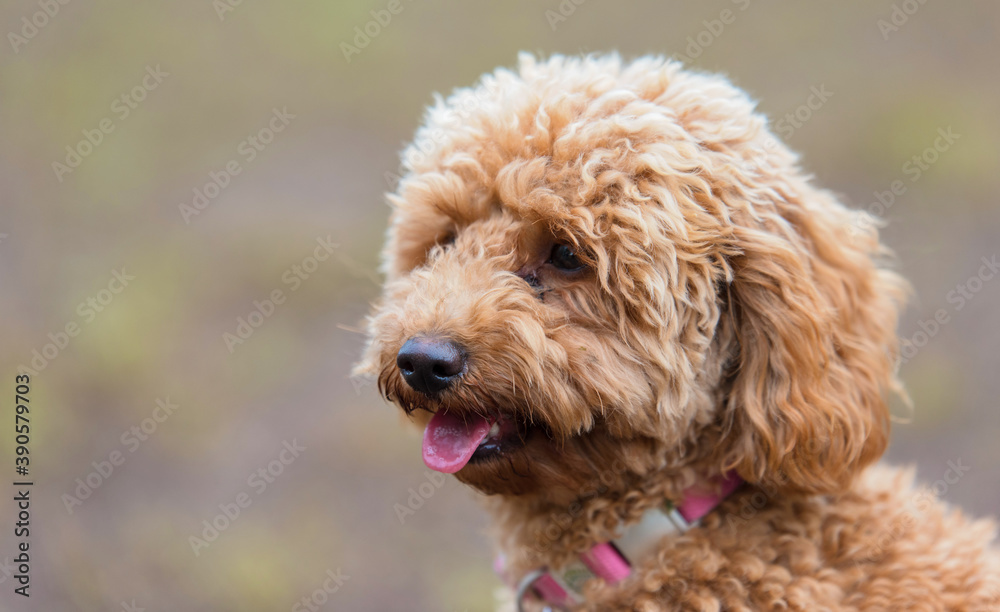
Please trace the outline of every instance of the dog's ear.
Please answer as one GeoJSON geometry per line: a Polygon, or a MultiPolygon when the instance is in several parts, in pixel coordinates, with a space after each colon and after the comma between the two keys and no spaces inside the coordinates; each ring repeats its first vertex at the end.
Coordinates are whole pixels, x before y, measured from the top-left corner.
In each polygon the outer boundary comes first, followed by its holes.
{"type": "Polygon", "coordinates": [[[827,193],[795,179],[778,190],[781,200],[759,203],[734,212],[735,231],[733,236],[730,283],[723,288],[727,310],[719,332],[727,337],[728,369],[724,451],[726,467],[735,467],[744,479],[770,488],[829,493],[843,488],[859,469],[879,458],[886,447],[889,430],[888,395],[899,387],[894,375],[897,315],[907,290],[903,279],[878,264],[885,254],[873,225],[851,213],[827,193]]]}

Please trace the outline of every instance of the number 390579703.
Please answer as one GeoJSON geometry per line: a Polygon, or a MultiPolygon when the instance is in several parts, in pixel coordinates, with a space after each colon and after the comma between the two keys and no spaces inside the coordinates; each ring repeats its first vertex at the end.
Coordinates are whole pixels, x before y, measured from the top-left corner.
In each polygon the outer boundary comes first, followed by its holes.
{"type": "Polygon", "coordinates": [[[30,440],[29,417],[29,387],[30,379],[28,375],[23,374],[16,377],[16,391],[15,440],[16,444],[15,451],[16,455],[15,462],[18,474],[26,477],[29,463],[29,451],[28,444],[30,440]]]}

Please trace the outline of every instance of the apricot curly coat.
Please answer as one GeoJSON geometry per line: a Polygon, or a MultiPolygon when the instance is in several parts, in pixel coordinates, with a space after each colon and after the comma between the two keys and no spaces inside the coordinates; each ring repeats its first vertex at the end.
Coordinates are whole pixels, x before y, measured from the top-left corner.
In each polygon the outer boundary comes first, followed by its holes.
{"type": "Polygon", "coordinates": [[[522,55],[518,71],[498,70],[434,105],[404,156],[407,171],[391,201],[394,208],[384,255],[385,289],[369,320],[370,342],[358,371],[375,374],[385,395],[423,426],[433,411],[510,415],[537,431],[501,461],[470,463],[455,476],[484,493],[497,544],[517,577],[538,566],[557,567],[589,547],[616,537],[618,527],[696,483],[734,469],[748,483],[691,531],[664,540],[656,557],[642,560],[629,579],[612,586],[591,580],[586,610],[1000,610],[1000,562],[991,521],[971,521],[913,483],[912,471],[872,465],[885,451],[889,430],[888,396],[895,391],[896,324],[907,286],[889,267],[872,220],[846,208],[799,169],[796,156],[776,140],[748,97],[722,78],[683,70],[677,63],[653,57],[624,64],[617,56],[536,59],[522,55]],[[395,366],[396,353],[408,338],[430,333],[444,335],[465,347],[470,362],[458,385],[431,399],[409,388],[395,366]],[[555,244],[571,245],[587,268],[568,274],[547,262],[555,244]]]}

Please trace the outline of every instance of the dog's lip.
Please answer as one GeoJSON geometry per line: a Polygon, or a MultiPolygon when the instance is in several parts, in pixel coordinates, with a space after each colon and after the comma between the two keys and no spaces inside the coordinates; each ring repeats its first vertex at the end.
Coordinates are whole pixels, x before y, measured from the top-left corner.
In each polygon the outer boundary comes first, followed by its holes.
{"type": "Polygon", "coordinates": [[[479,444],[469,461],[470,464],[498,458],[523,447],[533,428],[529,425],[522,423],[515,419],[500,414],[492,421],[492,425],[489,433],[479,444]]]}

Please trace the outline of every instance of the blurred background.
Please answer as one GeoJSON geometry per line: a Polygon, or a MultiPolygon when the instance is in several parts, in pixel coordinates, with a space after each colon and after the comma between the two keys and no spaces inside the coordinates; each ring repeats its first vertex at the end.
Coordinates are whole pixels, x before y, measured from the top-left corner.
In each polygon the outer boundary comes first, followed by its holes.
{"type": "Polygon", "coordinates": [[[420,437],[368,386],[347,377],[362,344],[360,322],[378,289],[377,259],[388,211],[382,193],[394,187],[402,145],[411,137],[432,94],[471,84],[482,72],[515,64],[517,51],[576,53],[618,50],[627,57],[650,53],[682,56],[697,69],[724,72],[753,96],[822,184],[886,219],[885,238],[917,291],[900,330],[913,344],[901,371],[916,404],[912,415],[900,406],[888,461],[915,464],[923,481],[934,482],[958,459],[970,470],[941,494],[978,516],[1000,508],[999,280],[985,263],[1000,254],[1000,208],[997,204],[1000,130],[1000,4],[888,0],[806,4],[737,0],[617,3],[598,0],[521,2],[197,0],[193,1],[9,0],[0,7],[0,199],[0,408],[0,610],[410,610],[455,612],[489,610],[497,583],[476,497],[452,480],[429,480],[419,452],[420,437]],[[31,598],[14,596],[13,416],[14,376],[22,366],[31,374],[31,598]]]}

